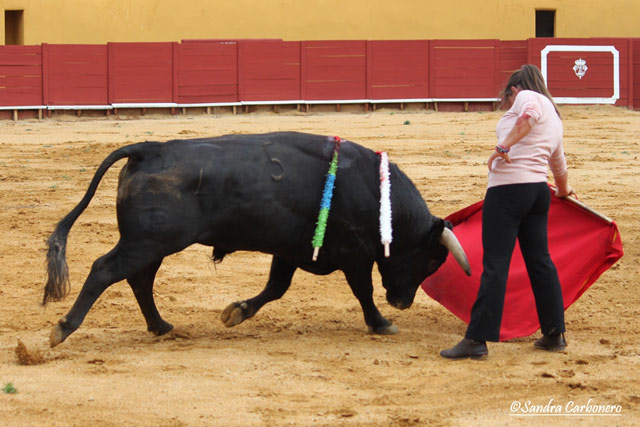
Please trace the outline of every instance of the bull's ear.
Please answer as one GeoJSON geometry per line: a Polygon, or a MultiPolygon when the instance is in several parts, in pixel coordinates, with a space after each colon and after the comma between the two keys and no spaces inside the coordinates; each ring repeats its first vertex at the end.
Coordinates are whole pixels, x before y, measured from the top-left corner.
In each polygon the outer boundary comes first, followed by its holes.
{"type": "Polygon", "coordinates": [[[432,247],[434,245],[439,242],[440,238],[445,227],[445,221],[439,218],[435,218],[433,223],[426,237],[425,245],[428,247],[432,247]]]}
{"type": "Polygon", "coordinates": [[[443,229],[444,229],[448,222],[440,218],[435,218],[434,227],[434,228],[437,233],[438,234],[442,234],[443,229]]]}

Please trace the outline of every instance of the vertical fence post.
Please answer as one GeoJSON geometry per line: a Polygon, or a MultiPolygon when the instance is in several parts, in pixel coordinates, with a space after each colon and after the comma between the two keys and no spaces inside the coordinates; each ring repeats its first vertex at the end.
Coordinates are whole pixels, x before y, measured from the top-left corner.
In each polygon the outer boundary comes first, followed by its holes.
{"type": "Polygon", "coordinates": [[[42,64],[42,106],[48,106],[49,102],[49,86],[48,82],[49,78],[49,48],[47,43],[43,43],[41,46],[42,50],[41,52],[42,64]]]}
{"type": "MultiPolygon", "coordinates": [[[[108,102],[111,106],[114,102],[115,96],[114,73],[115,64],[114,55],[115,57],[114,47],[113,43],[107,43],[107,75],[108,97],[108,102]]],[[[114,109],[114,114],[117,115],[117,109],[114,109]]]]}
{"type": "Polygon", "coordinates": [[[634,39],[628,39],[627,43],[628,49],[628,59],[627,57],[628,65],[628,109],[634,109],[634,99],[635,95],[634,84],[634,39]]]}
{"type": "MultiPolygon", "coordinates": [[[[494,89],[493,91],[496,97],[500,91],[502,70],[501,69],[501,40],[494,40],[494,89]]],[[[496,110],[496,104],[494,101],[492,104],[492,110],[496,110]]]]}
{"type": "Polygon", "coordinates": [[[173,41],[172,46],[172,102],[177,104],[179,100],[179,78],[180,54],[179,43],[173,41]]]}

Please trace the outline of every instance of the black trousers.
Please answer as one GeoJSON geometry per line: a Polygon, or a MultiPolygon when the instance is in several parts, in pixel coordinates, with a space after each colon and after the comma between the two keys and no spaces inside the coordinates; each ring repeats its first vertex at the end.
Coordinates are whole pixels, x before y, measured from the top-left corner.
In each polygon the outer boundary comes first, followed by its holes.
{"type": "Polygon", "coordinates": [[[498,341],[503,310],[509,267],[517,238],[531,283],[542,333],[547,334],[556,334],[565,332],[562,292],[556,268],[549,255],[547,235],[548,214],[551,194],[546,182],[537,183],[515,184],[492,187],[488,189],[484,200],[482,218],[483,268],[480,286],[476,300],[472,308],[470,321],[465,337],[481,341],[498,341]]]}

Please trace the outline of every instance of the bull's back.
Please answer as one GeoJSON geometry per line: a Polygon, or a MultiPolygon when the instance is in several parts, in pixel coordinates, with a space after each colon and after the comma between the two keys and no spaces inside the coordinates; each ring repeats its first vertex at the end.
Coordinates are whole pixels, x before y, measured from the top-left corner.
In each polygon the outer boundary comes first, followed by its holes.
{"type": "MultiPolygon", "coordinates": [[[[166,143],[150,143],[149,152],[140,158],[130,160],[121,174],[118,199],[118,217],[121,230],[159,240],[174,239],[185,245],[195,242],[221,247],[227,250],[257,250],[270,253],[299,251],[300,245],[309,243],[314,230],[325,180],[334,147],[333,138],[297,133],[273,133],[258,135],[233,135],[214,138],[170,141],[166,143]]],[[[367,197],[373,190],[363,188],[361,172],[356,172],[363,157],[370,157],[373,153],[354,144],[346,143],[340,147],[340,158],[333,212],[339,211],[345,199],[350,200],[348,210],[369,203],[354,199],[367,197]],[[349,184],[349,188],[339,185],[343,181],[349,184]],[[356,196],[345,194],[345,191],[353,192],[356,196]]],[[[348,213],[341,213],[341,217],[347,220],[348,213]]],[[[376,184],[374,180],[364,185],[376,184]]]]}

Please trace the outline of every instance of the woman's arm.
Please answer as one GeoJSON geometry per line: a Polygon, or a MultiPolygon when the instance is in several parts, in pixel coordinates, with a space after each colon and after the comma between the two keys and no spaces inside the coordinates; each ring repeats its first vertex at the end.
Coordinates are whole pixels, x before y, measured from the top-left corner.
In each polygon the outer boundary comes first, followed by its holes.
{"type": "Polygon", "coordinates": [[[517,119],[515,124],[507,136],[502,142],[501,146],[507,150],[528,135],[532,128],[530,121],[531,118],[526,112],[517,119]]]}
{"type": "Polygon", "coordinates": [[[556,185],[556,190],[555,195],[558,197],[566,197],[570,195],[575,193],[572,187],[568,183],[568,171],[562,175],[554,176],[554,180],[556,185]]]}
{"type": "Polygon", "coordinates": [[[508,153],[511,147],[528,135],[532,128],[530,121],[530,116],[525,113],[522,116],[518,117],[515,124],[501,144],[498,145],[488,160],[488,164],[489,170],[491,170],[493,161],[498,157],[502,157],[507,163],[512,163],[508,153]]]}

